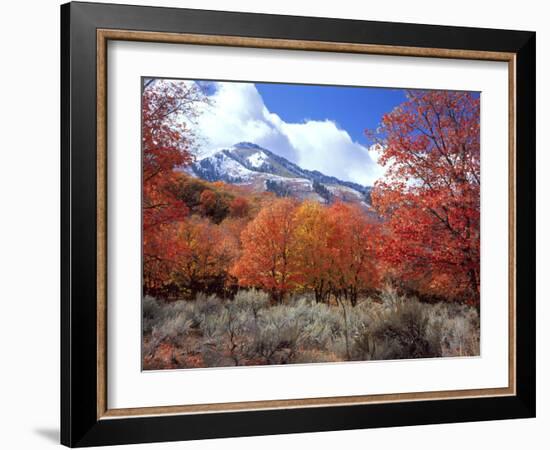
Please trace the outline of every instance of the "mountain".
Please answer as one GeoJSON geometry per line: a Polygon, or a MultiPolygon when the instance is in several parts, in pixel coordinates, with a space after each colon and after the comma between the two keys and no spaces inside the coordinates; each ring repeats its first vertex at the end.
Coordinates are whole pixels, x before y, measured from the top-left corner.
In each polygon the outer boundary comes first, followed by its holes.
{"type": "Polygon", "coordinates": [[[224,148],[197,160],[193,165],[191,169],[192,174],[207,181],[221,181],[233,184],[246,185],[258,191],[271,191],[280,196],[290,196],[302,199],[316,200],[323,203],[329,203],[337,199],[348,202],[361,203],[366,207],[370,207],[370,193],[372,188],[326,175],[318,171],[312,171],[304,169],[282,157],[253,143],[241,142],[229,148],[224,148]]]}

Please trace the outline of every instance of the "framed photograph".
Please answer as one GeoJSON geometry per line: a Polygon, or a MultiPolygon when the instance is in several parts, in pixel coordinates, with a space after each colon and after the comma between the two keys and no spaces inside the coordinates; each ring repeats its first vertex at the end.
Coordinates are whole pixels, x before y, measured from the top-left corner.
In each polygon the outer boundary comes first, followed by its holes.
{"type": "Polygon", "coordinates": [[[61,363],[61,442],[70,447],[535,417],[535,33],[531,32],[71,2],[61,7],[62,272],[61,363]]]}

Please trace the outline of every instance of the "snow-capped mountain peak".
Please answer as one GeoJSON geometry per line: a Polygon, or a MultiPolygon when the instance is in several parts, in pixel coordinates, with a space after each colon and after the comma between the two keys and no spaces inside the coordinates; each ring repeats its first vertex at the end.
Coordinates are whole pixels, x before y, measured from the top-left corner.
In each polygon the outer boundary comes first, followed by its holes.
{"type": "Polygon", "coordinates": [[[370,204],[370,194],[371,188],[354,183],[340,180],[317,171],[309,171],[268,150],[250,142],[240,142],[231,147],[219,149],[200,158],[193,164],[192,171],[197,177],[210,181],[222,181],[233,184],[246,185],[257,191],[272,191],[281,196],[292,196],[302,199],[312,199],[325,203],[338,199],[346,201],[370,204]]]}

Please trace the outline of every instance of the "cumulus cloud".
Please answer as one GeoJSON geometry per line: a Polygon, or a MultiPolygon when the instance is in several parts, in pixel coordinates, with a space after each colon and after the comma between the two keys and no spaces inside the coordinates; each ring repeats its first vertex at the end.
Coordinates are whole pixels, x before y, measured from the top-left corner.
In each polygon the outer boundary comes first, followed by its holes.
{"type": "Polygon", "coordinates": [[[364,185],[372,185],[377,178],[383,174],[383,168],[377,164],[376,152],[352,140],[348,133],[331,120],[318,121],[308,120],[301,123],[289,123],[284,121],[276,114],[268,110],[253,83],[232,83],[220,82],[215,84],[215,89],[211,97],[212,105],[204,108],[198,120],[198,133],[204,142],[203,149],[205,153],[243,141],[253,142],[282,156],[306,169],[319,171],[345,180],[357,182],[364,185]]]}

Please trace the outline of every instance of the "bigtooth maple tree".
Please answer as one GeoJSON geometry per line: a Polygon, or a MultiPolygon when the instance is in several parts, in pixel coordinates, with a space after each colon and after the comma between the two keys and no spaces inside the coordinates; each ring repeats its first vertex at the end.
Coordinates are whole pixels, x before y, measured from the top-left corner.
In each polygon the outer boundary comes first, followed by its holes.
{"type": "Polygon", "coordinates": [[[383,117],[380,127],[369,135],[375,137],[380,152],[379,163],[387,167],[385,177],[376,183],[372,196],[374,205],[386,221],[387,231],[380,255],[392,265],[399,278],[411,281],[417,289],[425,293],[463,300],[479,306],[480,260],[480,106],[478,95],[466,92],[438,91],[409,91],[408,100],[383,117]]]}
{"type": "Polygon", "coordinates": [[[190,126],[199,113],[199,105],[206,103],[207,99],[196,84],[184,81],[151,79],[144,81],[142,97],[142,200],[144,279],[146,288],[164,283],[174,261],[171,253],[173,233],[167,233],[171,228],[166,226],[184,218],[188,213],[188,209],[184,202],[178,199],[174,190],[177,174],[174,169],[188,165],[194,160],[191,151],[194,139],[190,126]]]}
{"type": "Polygon", "coordinates": [[[287,198],[281,198],[263,208],[244,230],[241,235],[242,253],[240,258],[232,269],[231,274],[237,278],[241,286],[251,286],[261,288],[270,293],[272,301],[278,303],[282,302],[286,293],[295,289],[300,282],[299,261],[297,249],[298,244],[295,231],[298,224],[296,216],[297,201],[287,198]]]}
{"type": "Polygon", "coordinates": [[[326,302],[330,293],[330,270],[333,263],[329,247],[329,239],[332,234],[328,217],[328,208],[315,201],[304,201],[298,208],[296,214],[297,225],[295,230],[297,255],[299,269],[302,275],[301,279],[302,289],[314,292],[316,302],[326,302]]]}
{"type": "Polygon", "coordinates": [[[342,203],[336,203],[329,208],[327,215],[330,232],[328,240],[329,258],[331,262],[329,270],[333,294],[338,298],[344,296],[354,307],[357,303],[359,295],[363,290],[376,288],[379,282],[379,271],[377,263],[378,226],[368,221],[360,206],[342,203]]]}
{"type": "Polygon", "coordinates": [[[181,288],[189,290],[190,297],[194,299],[198,292],[210,293],[211,292],[222,293],[226,287],[229,268],[237,255],[238,245],[237,239],[221,226],[213,223],[209,219],[193,216],[177,224],[176,237],[175,241],[177,250],[172,276],[174,280],[181,288]]]}

